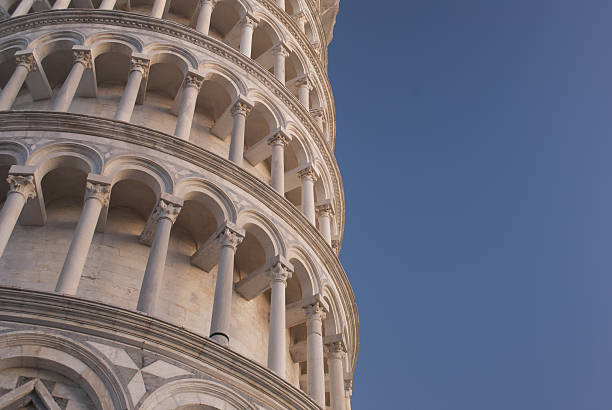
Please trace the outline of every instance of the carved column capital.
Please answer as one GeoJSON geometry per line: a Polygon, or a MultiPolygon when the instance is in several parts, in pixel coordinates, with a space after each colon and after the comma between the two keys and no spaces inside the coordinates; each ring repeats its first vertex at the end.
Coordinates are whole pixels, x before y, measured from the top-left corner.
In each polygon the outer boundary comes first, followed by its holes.
{"type": "Polygon", "coordinates": [[[155,214],[155,219],[158,221],[162,219],[166,219],[173,223],[175,222],[179,214],[182,207],[178,204],[173,203],[165,199],[160,199],[160,200],[154,212],[155,214]]]}
{"type": "Polygon", "coordinates": [[[215,6],[216,6],[219,1],[220,0],[199,0],[199,4],[201,8],[202,6],[206,5],[209,5],[213,10],[215,6]]]}
{"type": "Polygon", "coordinates": [[[331,200],[325,200],[315,204],[315,208],[317,212],[320,215],[327,216],[331,216],[335,213],[334,212],[333,206],[331,200]]]}
{"type": "Polygon", "coordinates": [[[317,177],[316,172],[313,166],[310,165],[297,172],[299,178],[303,180],[305,179],[309,179],[313,182],[317,182],[317,177]]]}
{"type": "Polygon", "coordinates": [[[318,108],[313,108],[315,109],[310,109],[310,113],[313,118],[323,118],[324,116],[324,112],[322,109],[318,108]]]}
{"type": "Polygon", "coordinates": [[[189,87],[193,87],[197,89],[199,91],[204,81],[204,77],[198,73],[192,72],[191,71],[186,74],[185,78],[184,85],[185,88],[189,87]]]}
{"type": "Polygon", "coordinates": [[[8,175],[7,181],[9,184],[9,192],[14,192],[19,194],[23,196],[26,201],[32,198],[36,197],[36,191],[34,179],[34,175],[8,175]]]}
{"type": "Polygon", "coordinates": [[[241,99],[239,99],[234,105],[231,110],[232,115],[234,116],[238,114],[246,117],[251,111],[253,107],[251,104],[241,99]]]}
{"type": "Polygon", "coordinates": [[[139,71],[144,75],[142,76],[147,76],[150,66],[150,60],[146,58],[134,56],[131,56],[130,61],[130,71],[139,71]]]}
{"type": "Polygon", "coordinates": [[[33,72],[38,70],[38,65],[34,56],[33,52],[19,52],[15,54],[15,59],[18,65],[24,66],[29,72],[33,72]]]}
{"type": "Polygon", "coordinates": [[[234,229],[233,227],[226,225],[219,234],[217,238],[220,242],[223,247],[231,247],[235,251],[239,244],[243,241],[244,237],[244,232],[240,232],[238,229],[234,229]]]}
{"type": "Polygon", "coordinates": [[[269,137],[267,141],[269,145],[280,145],[284,147],[288,145],[291,140],[287,135],[280,131],[274,134],[270,137],[269,137]]]}
{"type": "Polygon", "coordinates": [[[293,273],[293,266],[289,262],[284,260],[284,258],[278,257],[278,258],[267,272],[268,276],[270,277],[271,283],[274,282],[281,283],[285,286],[287,279],[291,278],[293,273]]]}
{"type": "Polygon", "coordinates": [[[282,43],[277,43],[272,49],[273,56],[274,55],[282,55],[283,57],[287,57],[290,55],[290,51],[287,46],[282,43]]]}
{"type": "Polygon", "coordinates": [[[352,378],[350,379],[345,379],[344,382],[344,386],[345,392],[347,397],[350,397],[352,395],[353,385],[353,380],[352,378]]]}
{"type": "Polygon", "coordinates": [[[305,87],[311,90],[313,89],[312,80],[310,79],[310,75],[307,73],[295,80],[295,83],[297,87],[305,87]]]}
{"type": "Polygon", "coordinates": [[[84,64],[85,68],[90,69],[93,67],[93,63],[92,59],[91,50],[77,50],[73,49],[73,59],[74,63],[79,63],[84,64]]]}
{"type": "Polygon", "coordinates": [[[246,27],[248,26],[254,29],[257,28],[258,22],[259,24],[259,20],[253,16],[249,14],[246,14],[241,20],[242,27],[246,27]]]}
{"type": "Polygon", "coordinates": [[[111,185],[109,184],[92,181],[87,181],[86,186],[85,200],[93,198],[99,201],[104,206],[108,206],[109,202],[110,195],[111,189],[111,185]]]}
{"type": "Polygon", "coordinates": [[[342,340],[339,340],[331,342],[325,344],[328,352],[328,357],[335,359],[343,360],[347,352],[345,344],[342,340]]]}
{"type": "Polygon", "coordinates": [[[302,308],[308,320],[316,320],[320,321],[326,318],[326,309],[321,301],[315,301],[314,303],[307,305],[302,308]]]}

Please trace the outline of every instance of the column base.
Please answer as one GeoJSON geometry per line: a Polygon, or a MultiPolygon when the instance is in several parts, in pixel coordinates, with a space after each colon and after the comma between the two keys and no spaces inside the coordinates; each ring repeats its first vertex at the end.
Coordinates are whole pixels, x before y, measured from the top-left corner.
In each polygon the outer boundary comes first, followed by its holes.
{"type": "Polygon", "coordinates": [[[214,333],[213,333],[208,337],[214,341],[219,344],[227,346],[228,344],[229,346],[229,338],[226,334],[218,332],[214,333]]]}

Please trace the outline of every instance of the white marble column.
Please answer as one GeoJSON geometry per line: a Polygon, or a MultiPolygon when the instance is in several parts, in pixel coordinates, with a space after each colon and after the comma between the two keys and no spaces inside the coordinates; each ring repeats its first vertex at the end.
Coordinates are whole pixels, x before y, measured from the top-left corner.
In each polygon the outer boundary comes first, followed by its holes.
{"type": "Polygon", "coordinates": [[[198,73],[192,72],[188,72],[184,81],[184,88],[176,125],[174,135],[185,140],[189,140],[192,122],[198,95],[201,87],[204,81],[204,77],[198,73]]]}
{"type": "Polygon", "coordinates": [[[238,100],[232,109],[233,121],[233,126],[230,144],[229,160],[240,166],[243,166],[244,144],[246,119],[253,107],[243,100],[238,100]]]}
{"type": "Polygon", "coordinates": [[[316,204],[315,208],[318,215],[319,230],[321,234],[324,238],[327,244],[331,246],[332,237],[331,226],[331,217],[333,214],[333,208],[331,200],[326,200],[316,204]]]}
{"type": "Polygon", "coordinates": [[[351,410],[351,400],[353,385],[353,380],[351,379],[345,379],[344,383],[345,395],[345,410],[351,410]]]}
{"type": "Polygon", "coordinates": [[[229,345],[229,334],[231,315],[231,310],[233,286],[234,257],[237,248],[244,238],[244,231],[228,223],[217,238],[221,243],[221,251],[217,275],[210,330],[210,338],[220,344],[229,345]]]}
{"type": "Polygon", "coordinates": [[[152,315],[154,314],[162,283],[171,229],[181,209],[181,204],[176,204],[164,199],[160,199],[159,203],[154,211],[153,218],[157,219],[157,224],[153,241],[149,255],[140,292],[137,306],[137,310],[152,315]]]}
{"type": "Polygon", "coordinates": [[[56,286],[55,291],[62,294],[74,295],[76,294],[86,260],[94,234],[101,210],[108,205],[111,188],[110,181],[104,178],[95,178],[89,177],[86,186],[86,190],[84,203],[80,218],[78,223],[67,255],[56,286]]]}
{"type": "Polygon", "coordinates": [[[290,140],[288,136],[279,131],[268,139],[268,144],[272,146],[271,174],[270,185],[283,197],[285,192],[284,183],[284,176],[285,172],[284,159],[284,148],[288,145],[290,140]]]}
{"type": "Polygon", "coordinates": [[[92,59],[90,50],[73,50],[74,63],[70,72],[63,84],[59,92],[56,96],[52,104],[51,109],[53,111],[67,111],[71,104],[81,79],[86,68],[92,68],[92,59]]]}
{"type": "Polygon", "coordinates": [[[143,77],[148,73],[150,60],[138,57],[132,56],[130,62],[130,69],[129,76],[115,115],[115,119],[128,122],[130,121],[143,77]]]}
{"type": "Polygon", "coordinates": [[[325,408],[325,383],[324,360],[324,354],[322,330],[322,321],[325,317],[325,313],[324,306],[318,301],[303,308],[306,316],[307,334],[307,392],[312,399],[323,408],[325,408]]]}
{"type": "Polygon", "coordinates": [[[280,43],[273,48],[274,62],[274,75],[284,86],[285,82],[285,67],[286,59],[289,55],[289,50],[284,44],[280,43]]]}
{"type": "Polygon", "coordinates": [[[56,0],[52,8],[53,10],[66,9],[67,9],[71,1],[72,0],[56,0]]]}
{"type": "Polygon", "coordinates": [[[116,2],[116,0],[102,0],[101,4],[99,7],[100,10],[113,10],[115,6],[116,2]]]}
{"type": "Polygon", "coordinates": [[[301,203],[302,212],[311,223],[311,224],[315,225],[315,209],[314,184],[317,179],[316,173],[313,167],[310,165],[297,172],[302,182],[302,205],[301,203]]]}
{"type": "Polygon", "coordinates": [[[241,21],[242,26],[240,46],[240,52],[244,55],[250,58],[251,57],[252,49],[253,34],[258,22],[253,16],[247,14],[241,21]]]}
{"type": "Polygon", "coordinates": [[[30,52],[24,53],[19,51],[15,56],[17,65],[13,73],[5,86],[0,93],[0,111],[9,110],[12,106],[29,73],[37,70],[38,66],[33,54],[30,52]]]}
{"type": "Polygon", "coordinates": [[[291,277],[293,269],[291,265],[287,262],[279,259],[268,273],[270,277],[271,298],[270,307],[270,322],[268,348],[268,368],[281,377],[286,379],[286,311],[285,294],[287,283],[287,279],[291,277]]]}
{"type": "Polygon", "coordinates": [[[19,4],[11,16],[12,17],[16,17],[28,14],[34,2],[34,0],[21,0],[19,4]]]}
{"type": "Polygon", "coordinates": [[[310,92],[312,88],[310,80],[307,74],[300,78],[296,81],[296,85],[298,89],[298,98],[301,104],[308,110],[310,107],[310,92]]]}
{"type": "Polygon", "coordinates": [[[33,175],[9,175],[7,181],[9,184],[9,191],[5,202],[0,213],[0,256],[2,256],[17,221],[26,202],[30,199],[36,197],[36,190],[33,175]]]}
{"type": "Polygon", "coordinates": [[[324,118],[324,114],[322,109],[311,109],[310,112],[311,115],[314,119],[316,123],[320,130],[324,131],[324,121],[323,123],[324,118]]]}
{"type": "Polygon", "coordinates": [[[210,34],[209,33],[212,13],[215,6],[217,2],[216,0],[200,0],[200,9],[197,20],[196,25],[196,30],[206,35],[210,34]]]}
{"type": "Polygon", "coordinates": [[[344,376],[343,363],[346,353],[346,349],[343,342],[339,341],[326,344],[326,346],[328,351],[327,360],[329,372],[330,384],[330,404],[331,410],[345,410],[345,403],[346,403],[344,391],[344,376]]]}
{"type": "Polygon", "coordinates": [[[154,0],[153,6],[150,15],[151,17],[160,19],[162,18],[166,3],[167,0],[154,0]]]}

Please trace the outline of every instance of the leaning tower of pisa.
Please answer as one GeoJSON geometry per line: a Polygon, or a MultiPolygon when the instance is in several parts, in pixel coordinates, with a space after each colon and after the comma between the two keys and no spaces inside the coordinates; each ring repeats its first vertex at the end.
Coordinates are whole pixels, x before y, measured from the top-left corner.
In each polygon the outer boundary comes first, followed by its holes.
{"type": "Polygon", "coordinates": [[[343,187],[334,154],[335,110],[327,70],[327,50],[340,0],[0,0],[0,201],[0,409],[316,409],[349,410],[353,376],[359,345],[358,315],[351,286],[338,259],[345,220],[343,187]]]}

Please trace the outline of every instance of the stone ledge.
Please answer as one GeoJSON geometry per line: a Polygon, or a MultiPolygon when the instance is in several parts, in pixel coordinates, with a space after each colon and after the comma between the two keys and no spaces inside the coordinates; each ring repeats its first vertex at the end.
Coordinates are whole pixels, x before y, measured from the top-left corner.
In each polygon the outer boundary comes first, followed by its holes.
{"type": "Polygon", "coordinates": [[[226,347],[220,345],[207,338],[141,313],[75,297],[45,292],[5,287],[0,287],[0,320],[10,322],[44,326],[49,328],[103,338],[153,352],[171,358],[205,373],[211,374],[221,381],[234,386],[265,403],[269,403],[270,399],[284,408],[299,409],[320,408],[307,394],[279,377],[269,370],[226,347]]]}

